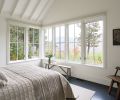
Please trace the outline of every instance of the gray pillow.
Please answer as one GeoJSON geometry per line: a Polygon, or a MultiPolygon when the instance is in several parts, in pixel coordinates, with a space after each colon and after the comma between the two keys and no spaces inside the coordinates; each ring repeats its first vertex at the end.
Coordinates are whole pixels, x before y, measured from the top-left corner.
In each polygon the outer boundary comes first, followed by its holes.
{"type": "Polygon", "coordinates": [[[8,81],[6,75],[2,72],[0,70],[0,80],[6,81],[7,82],[8,81]]]}
{"type": "Polygon", "coordinates": [[[6,86],[7,84],[7,82],[3,80],[0,79],[0,88],[6,86]]]}

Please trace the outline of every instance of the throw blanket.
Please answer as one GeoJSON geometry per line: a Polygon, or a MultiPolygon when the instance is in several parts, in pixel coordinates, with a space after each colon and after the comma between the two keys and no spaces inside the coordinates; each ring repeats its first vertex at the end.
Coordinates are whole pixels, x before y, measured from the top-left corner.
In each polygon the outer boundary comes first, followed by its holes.
{"type": "Polygon", "coordinates": [[[0,68],[0,70],[4,72],[7,76],[8,82],[6,87],[0,88],[0,100],[66,100],[66,98],[74,98],[71,88],[68,81],[60,74],[57,72],[34,66],[28,65],[10,65],[12,66],[4,67],[0,68]]]}

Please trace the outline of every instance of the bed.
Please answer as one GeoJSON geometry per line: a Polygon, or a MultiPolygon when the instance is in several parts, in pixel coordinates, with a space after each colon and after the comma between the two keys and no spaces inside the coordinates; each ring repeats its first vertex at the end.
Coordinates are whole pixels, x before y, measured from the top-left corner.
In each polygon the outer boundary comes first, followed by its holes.
{"type": "Polygon", "coordinates": [[[74,96],[71,88],[69,83],[62,75],[57,72],[50,70],[42,68],[36,66],[28,65],[9,65],[11,66],[4,67],[0,67],[0,71],[4,72],[8,80],[7,85],[4,85],[6,86],[0,88],[0,100],[66,100],[66,98],[74,98],[74,96]]]}

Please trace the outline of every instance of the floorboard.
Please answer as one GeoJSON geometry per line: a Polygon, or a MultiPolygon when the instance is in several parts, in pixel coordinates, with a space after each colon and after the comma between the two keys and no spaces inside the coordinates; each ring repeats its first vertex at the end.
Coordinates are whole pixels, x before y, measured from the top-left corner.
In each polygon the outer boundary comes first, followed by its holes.
{"type": "Polygon", "coordinates": [[[71,83],[82,87],[95,91],[96,91],[95,95],[93,96],[91,100],[115,100],[116,90],[117,89],[113,88],[111,95],[108,95],[108,87],[103,85],[91,82],[87,81],[74,78],[72,78],[68,81],[71,83]]]}

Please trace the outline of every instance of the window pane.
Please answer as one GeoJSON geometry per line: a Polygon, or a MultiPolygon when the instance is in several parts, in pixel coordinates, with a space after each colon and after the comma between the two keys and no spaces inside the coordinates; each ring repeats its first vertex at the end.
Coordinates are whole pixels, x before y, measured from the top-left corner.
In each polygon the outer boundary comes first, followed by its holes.
{"type": "Polygon", "coordinates": [[[33,54],[32,48],[33,44],[29,44],[28,48],[29,46],[28,57],[29,59],[32,58],[33,54]]]}
{"type": "Polygon", "coordinates": [[[33,30],[34,29],[30,28],[28,34],[29,32],[29,43],[33,43],[33,30]]]}
{"type": "Polygon", "coordinates": [[[60,59],[60,46],[57,42],[56,47],[56,54],[55,52],[56,59],[60,59]]]}
{"type": "Polygon", "coordinates": [[[69,43],[69,60],[74,60],[74,43],[69,43]]]}
{"type": "Polygon", "coordinates": [[[33,50],[34,54],[35,57],[39,57],[39,44],[34,44],[33,50]]]}
{"type": "Polygon", "coordinates": [[[24,42],[24,28],[20,28],[19,26],[18,31],[18,42],[24,42]]]}
{"type": "Polygon", "coordinates": [[[59,27],[56,27],[55,30],[55,34],[56,38],[54,39],[56,39],[56,43],[59,43],[60,41],[60,34],[59,27]]]}
{"type": "Polygon", "coordinates": [[[17,27],[13,26],[10,26],[10,42],[17,42],[17,27]]]}
{"type": "Polygon", "coordinates": [[[19,43],[18,46],[18,60],[20,60],[24,59],[24,44],[23,43],[19,43]]]}
{"type": "Polygon", "coordinates": [[[45,46],[43,47],[45,47],[44,50],[45,48],[45,53],[44,51],[45,55],[45,56],[49,54],[53,53],[52,47],[53,49],[52,36],[53,36],[52,33],[52,28],[46,28],[45,31],[45,38],[44,36],[45,41],[43,42],[45,42],[45,46]]]}
{"type": "Polygon", "coordinates": [[[11,43],[10,46],[10,61],[18,60],[17,59],[17,43],[11,43]]]}
{"type": "Polygon", "coordinates": [[[74,42],[74,24],[70,24],[69,27],[69,42],[74,42]]]}
{"type": "Polygon", "coordinates": [[[61,59],[65,59],[65,43],[61,43],[61,59]]]}
{"type": "Polygon", "coordinates": [[[81,25],[82,24],[79,23],[75,24],[75,42],[81,42],[81,25]]]}
{"type": "Polygon", "coordinates": [[[80,61],[81,59],[81,48],[80,43],[75,43],[74,54],[74,60],[76,61],[80,61]]]}
{"type": "Polygon", "coordinates": [[[39,43],[39,30],[38,29],[34,29],[34,43],[39,43]]]}
{"type": "Polygon", "coordinates": [[[65,42],[65,26],[61,26],[61,42],[65,42]]]}
{"type": "Polygon", "coordinates": [[[86,23],[85,28],[86,26],[86,63],[90,64],[94,64],[101,65],[103,64],[103,21],[98,21],[94,22],[86,23]]]}

